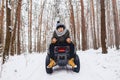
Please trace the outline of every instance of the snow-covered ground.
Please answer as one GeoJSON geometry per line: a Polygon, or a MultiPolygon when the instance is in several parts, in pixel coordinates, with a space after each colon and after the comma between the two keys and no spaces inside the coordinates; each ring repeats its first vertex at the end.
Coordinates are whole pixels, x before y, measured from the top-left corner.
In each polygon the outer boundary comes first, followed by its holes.
{"type": "Polygon", "coordinates": [[[81,68],[79,73],[71,72],[73,71],[63,69],[55,71],[50,75],[46,73],[45,68],[45,61],[46,53],[40,53],[42,54],[37,53],[29,54],[26,53],[19,56],[10,57],[8,61],[2,66],[2,74],[0,80],[120,80],[120,50],[118,51],[114,49],[110,49],[108,50],[108,54],[101,54],[101,49],[97,50],[91,50],[93,49],[82,52],[84,51],[78,51],[77,54],[79,55],[81,64],[81,68]]]}

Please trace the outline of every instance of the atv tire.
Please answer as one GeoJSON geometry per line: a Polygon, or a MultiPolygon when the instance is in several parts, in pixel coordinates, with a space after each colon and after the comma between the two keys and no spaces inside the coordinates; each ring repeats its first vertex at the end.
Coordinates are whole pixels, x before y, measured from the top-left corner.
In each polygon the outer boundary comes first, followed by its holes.
{"type": "Polygon", "coordinates": [[[54,71],[53,70],[52,68],[47,68],[48,64],[49,66],[50,60],[50,58],[47,54],[46,59],[46,63],[45,61],[46,67],[45,65],[46,71],[49,75],[50,74],[54,71]]]}
{"type": "Polygon", "coordinates": [[[76,55],[74,62],[77,66],[76,68],[73,68],[73,71],[77,73],[79,73],[80,69],[80,60],[77,54],[76,55]]]}

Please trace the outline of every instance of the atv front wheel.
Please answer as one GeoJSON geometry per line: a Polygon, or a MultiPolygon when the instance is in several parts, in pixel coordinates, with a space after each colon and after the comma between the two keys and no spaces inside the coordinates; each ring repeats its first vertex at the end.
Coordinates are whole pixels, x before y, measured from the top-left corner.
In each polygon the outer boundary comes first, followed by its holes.
{"type": "Polygon", "coordinates": [[[50,74],[54,71],[53,70],[52,68],[47,68],[48,64],[49,66],[50,60],[50,58],[47,54],[46,58],[46,62],[45,65],[46,63],[45,69],[46,67],[46,71],[49,75],[50,74]]]}
{"type": "Polygon", "coordinates": [[[74,61],[77,66],[76,68],[73,68],[73,71],[78,73],[80,70],[80,60],[77,54],[76,55],[75,60],[74,61]]]}

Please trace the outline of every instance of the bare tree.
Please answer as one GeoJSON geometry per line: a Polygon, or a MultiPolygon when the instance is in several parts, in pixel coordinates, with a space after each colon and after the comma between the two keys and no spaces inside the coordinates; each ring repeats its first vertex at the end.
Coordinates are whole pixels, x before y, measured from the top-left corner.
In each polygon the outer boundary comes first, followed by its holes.
{"type": "Polygon", "coordinates": [[[97,37],[96,35],[97,39],[97,45],[99,49],[101,46],[100,42],[101,42],[100,34],[101,36],[100,31],[100,24],[101,26],[100,21],[100,0],[96,0],[96,19],[97,31],[97,37]]]}
{"type": "MultiPolygon", "coordinates": [[[[38,30],[37,23],[35,23],[34,32],[34,37],[35,35],[34,40],[34,52],[37,52],[37,45],[36,47],[37,43],[36,45],[37,38],[37,34],[36,36],[37,32],[37,28],[38,30]]],[[[35,20],[33,21],[37,22],[37,16],[38,18],[37,13],[36,11],[34,17],[35,20]]],[[[35,4],[35,11],[37,7],[35,4]]]]}
{"type": "Polygon", "coordinates": [[[74,12],[72,2],[73,1],[69,0],[70,13],[70,26],[72,34],[74,44],[76,45],[76,33],[75,22],[74,18],[75,20],[74,16],[74,12]]]}
{"type": "MultiPolygon", "coordinates": [[[[21,48],[20,45],[22,45],[20,44],[20,27],[21,27],[21,4],[22,4],[22,0],[20,0],[18,1],[17,8],[16,8],[16,14],[15,14],[15,23],[13,21],[12,24],[15,27],[13,28],[12,39],[11,39],[11,50],[10,50],[10,53],[11,55],[14,55],[15,53],[17,53],[17,54],[21,54],[21,48]],[[16,42],[17,42],[17,45],[16,45],[16,42]],[[16,37],[17,34],[17,37],[16,37]],[[17,49],[17,50],[16,49],[17,49]],[[16,52],[17,51],[17,52],[16,52]]],[[[14,14],[14,12],[11,13],[14,14]]],[[[14,19],[13,16],[12,19],[14,19]]],[[[14,8],[14,7],[13,7],[14,8]]]]}
{"type": "Polygon", "coordinates": [[[41,38],[42,26],[42,21],[43,17],[42,19],[44,8],[46,1],[46,0],[43,1],[43,5],[42,2],[42,0],[41,1],[41,10],[39,15],[39,19],[38,22],[39,20],[38,25],[38,30],[37,43],[37,52],[40,52],[41,50],[41,38]]]}
{"type": "Polygon", "coordinates": [[[8,0],[6,0],[6,24],[7,30],[6,28],[6,33],[5,46],[3,54],[3,65],[5,63],[6,59],[7,56],[8,58],[9,52],[10,43],[11,35],[11,15],[10,17],[11,13],[11,9],[7,6],[9,5],[8,0]]]}
{"type": "Polygon", "coordinates": [[[117,7],[116,0],[112,0],[112,6],[113,10],[114,22],[115,35],[115,43],[116,49],[119,49],[119,41],[120,43],[119,38],[120,40],[119,36],[120,34],[118,33],[120,33],[119,29],[120,31],[119,26],[118,13],[117,7]]]}
{"type": "MultiPolygon", "coordinates": [[[[14,14],[16,14],[14,13],[14,0],[11,0],[11,3],[12,4],[11,7],[12,7],[12,10],[11,10],[11,25],[13,27],[12,35],[11,35],[11,44],[10,45],[11,47],[10,47],[10,54],[13,55],[15,54],[14,49],[15,49],[14,42],[15,42],[15,34],[16,34],[16,23],[14,27],[14,14]]],[[[17,19],[17,16],[15,15],[15,23],[17,21],[16,19],[17,19]]],[[[17,11],[17,10],[16,11],[17,11]]],[[[16,12],[17,13],[17,12],[16,12]]]]}
{"type": "Polygon", "coordinates": [[[93,39],[93,48],[96,49],[97,49],[97,44],[96,37],[96,33],[95,28],[96,30],[95,25],[95,17],[94,4],[93,0],[90,0],[90,6],[91,10],[90,8],[91,14],[91,19],[90,17],[91,21],[91,25],[92,23],[91,28],[93,39]]]}
{"type": "Polygon", "coordinates": [[[114,36],[113,31],[115,31],[111,28],[113,28],[111,23],[112,23],[111,15],[111,11],[110,7],[111,9],[110,1],[107,0],[106,3],[106,15],[107,13],[106,18],[107,18],[106,21],[107,19],[106,23],[107,27],[106,25],[107,31],[106,29],[107,33],[107,38],[108,46],[112,48],[114,44],[114,36]]]}
{"type": "MultiPolygon", "coordinates": [[[[79,16],[80,12],[78,11],[80,11],[78,7],[80,6],[76,4],[77,5],[76,8],[76,38],[77,36],[76,41],[76,45],[78,50],[80,50],[80,40],[81,42],[80,37],[80,30],[81,28],[80,25],[81,27],[80,22],[80,17],[79,19],[80,15],[79,16]]],[[[77,3],[77,2],[76,1],[76,3],[77,3]]]]}
{"type": "Polygon", "coordinates": [[[80,0],[81,4],[81,18],[82,30],[81,28],[82,32],[82,49],[83,51],[87,49],[87,36],[86,32],[87,34],[86,29],[85,23],[84,10],[84,5],[83,0],[80,0]]]}
{"type": "Polygon", "coordinates": [[[15,5],[14,4],[14,0],[11,0],[12,5],[10,6],[12,7],[11,14],[12,12],[11,20],[11,24],[13,28],[12,34],[11,37],[11,43],[10,47],[11,45],[10,50],[10,54],[13,55],[15,54],[15,43],[16,33],[16,29],[17,19],[17,15],[18,7],[17,5],[16,13],[16,15],[14,11],[15,5]],[[15,18],[15,23],[14,21],[15,18]]]}
{"type": "Polygon", "coordinates": [[[28,18],[28,41],[29,39],[28,44],[28,46],[29,50],[28,48],[29,53],[32,53],[32,0],[30,0],[29,5],[28,18]]]}
{"type": "Polygon", "coordinates": [[[106,42],[106,27],[105,14],[105,5],[104,0],[100,0],[101,10],[101,41],[102,49],[102,53],[107,53],[106,42]]]}
{"type": "Polygon", "coordinates": [[[18,30],[17,33],[17,53],[20,54],[21,54],[21,51],[20,44],[21,46],[20,41],[20,33],[21,21],[21,8],[22,0],[19,0],[18,3],[18,15],[17,19],[18,23],[17,21],[18,25],[17,23],[18,30]]]}
{"type": "Polygon", "coordinates": [[[0,41],[1,47],[3,44],[3,28],[4,20],[3,22],[4,16],[4,0],[2,0],[2,4],[0,12],[0,41]]]}

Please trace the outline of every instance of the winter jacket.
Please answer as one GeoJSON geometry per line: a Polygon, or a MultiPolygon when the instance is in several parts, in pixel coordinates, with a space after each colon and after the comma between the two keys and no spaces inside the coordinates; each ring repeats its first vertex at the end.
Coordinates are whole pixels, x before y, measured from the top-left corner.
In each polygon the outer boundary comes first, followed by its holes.
{"type": "Polygon", "coordinates": [[[70,35],[69,30],[65,29],[64,30],[62,33],[60,33],[56,30],[54,31],[52,39],[55,38],[57,39],[57,43],[65,43],[67,38],[70,38],[70,35]]]}

